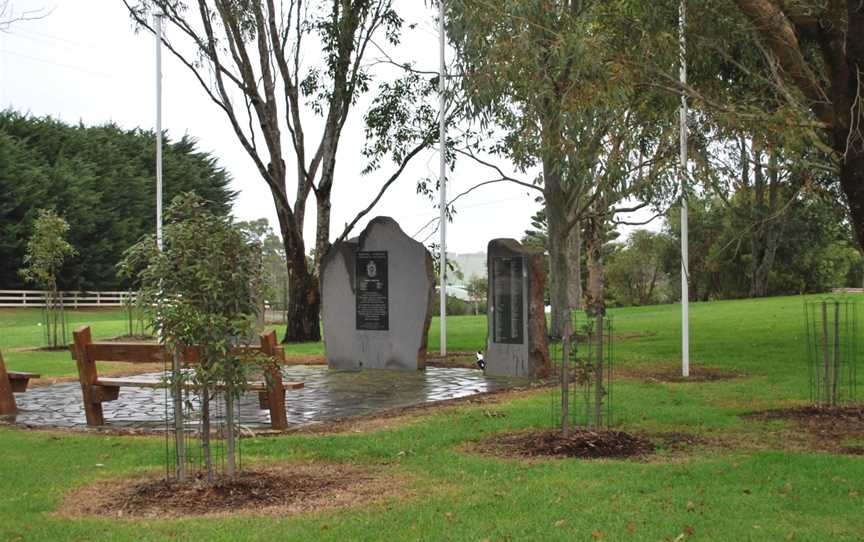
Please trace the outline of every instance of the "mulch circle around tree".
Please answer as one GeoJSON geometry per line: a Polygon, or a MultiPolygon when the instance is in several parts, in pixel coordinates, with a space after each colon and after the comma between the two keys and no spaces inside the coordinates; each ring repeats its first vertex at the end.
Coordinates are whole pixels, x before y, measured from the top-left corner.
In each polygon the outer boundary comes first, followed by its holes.
{"type": "Polygon", "coordinates": [[[477,443],[474,449],[483,454],[507,458],[532,458],[549,457],[593,459],[598,458],[623,458],[642,457],[654,452],[654,445],[647,439],[619,431],[591,431],[574,428],[566,438],[557,430],[531,430],[512,433],[495,434],[477,443]]]}
{"type": "Polygon", "coordinates": [[[766,421],[788,420],[793,422],[802,430],[811,436],[814,446],[818,449],[852,455],[864,455],[864,446],[856,445],[845,445],[844,442],[851,439],[858,440],[864,440],[864,405],[829,407],[814,405],[804,406],[747,413],[742,416],[747,419],[766,421]]]}
{"type": "Polygon", "coordinates": [[[680,365],[665,365],[659,366],[652,366],[615,368],[615,375],[627,378],[634,378],[649,383],[691,383],[723,381],[747,377],[744,373],[727,369],[703,366],[691,366],[688,377],[682,377],[680,365]]]}
{"type": "Polygon", "coordinates": [[[243,513],[260,514],[287,514],[373,502],[402,490],[406,487],[404,481],[375,471],[350,466],[310,463],[276,467],[250,468],[242,471],[233,479],[221,475],[210,485],[202,472],[185,481],[167,480],[161,474],[122,480],[103,480],[69,494],[60,510],[61,515],[75,517],[164,518],[243,513]]]}

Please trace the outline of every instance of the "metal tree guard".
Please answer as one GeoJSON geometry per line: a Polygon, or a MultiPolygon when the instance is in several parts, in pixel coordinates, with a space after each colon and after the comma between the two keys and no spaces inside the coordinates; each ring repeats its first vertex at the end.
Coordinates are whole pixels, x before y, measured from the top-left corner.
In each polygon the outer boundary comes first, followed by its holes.
{"type": "Polygon", "coordinates": [[[810,398],[813,403],[829,407],[855,402],[857,397],[857,338],[859,330],[857,316],[857,303],[849,299],[836,298],[805,302],[806,335],[810,398]]]}
{"type": "Polygon", "coordinates": [[[549,349],[553,367],[553,380],[556,385],[552,387],[550,409],[553,427],[560,428],[565,437],[573,427],[595,430],[608,429],[613,423],[613,382],[614,354],[613,319],[607,314],[592,318],[579,311],[565,324],[568,328],[562,341],[551,344],[549,349]]]}

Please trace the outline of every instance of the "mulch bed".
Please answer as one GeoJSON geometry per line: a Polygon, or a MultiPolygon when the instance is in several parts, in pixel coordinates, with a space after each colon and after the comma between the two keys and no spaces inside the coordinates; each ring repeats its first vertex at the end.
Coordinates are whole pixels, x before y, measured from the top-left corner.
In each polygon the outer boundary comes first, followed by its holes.
{"type": "Polygon", "coordinates": [[[746,377],[746,374],[727,369],[703,366],[691,366],[688,377],[681,376],[681,365],[666,365],[658,366],[653,366],[616,368],[615,372],[616,376],[638,379],[650,383],[687,383],[714,382],[746,377]]]}
{"type": "Polygon", "coordinates": [[[849,439],[864,439],[864,406],[860,405],[840,407],[827,407],[810,405],[806,406],[779,409],[775,409],[744,414],[743,418],[765,421],[788,420],[794,422],[800,431],[810,436],[812,443],[816,449],[853,455],[864,455],[864,446],[847,446],[842,443],[849,439]]]}
{"type": "Polygon", "coordinates": [[[370,502],[394,493],[394,488],[403,487],[394,477],[350,466],[308,463],[276,468],[243,469],[233,480],[222,475],[212,484],[206,483],[206,477],[202,472],[183,483],[154,475],[130,480],[104,480],[76,491],[68,496],[60,511],[61,515],[75,517],[158,518],[244,513],[261,514],[287,514],[370,502]]]}
{"type": "Polygon", "coordinates": [[[507,458],[565,457],[590,459],[599,458],[621,458],[642,457],[654,452],[654,446],[649,440],[620,431],[601,431],[597,432],[578,429],[573,429],[566,438],[558,430],[534,430],[497,434],[477,443],[475,449],[484,454],[507,458]]]}

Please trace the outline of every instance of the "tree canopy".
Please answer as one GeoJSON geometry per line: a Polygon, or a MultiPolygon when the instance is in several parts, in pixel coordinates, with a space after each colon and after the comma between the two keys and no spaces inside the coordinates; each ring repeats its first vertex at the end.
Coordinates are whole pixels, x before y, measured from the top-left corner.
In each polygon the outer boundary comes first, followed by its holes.
{"type": "MultiPolygon", "coordinates": [[[[153,132],[137,129],[125,130],[114,124],[96,126],[70,125],[49,117],[38,118],[7,110],[0,114],[0,209],[0,288],[22,288],[24,283],[17,270],[22,267],[28,239],[39,209],[53,209],[69,223],[68,241],[79,253],[66,260],[58,275],[58,286],[62,289],[107,290],[122,288],[127,284],[117,277],[116,265],[125,250],[155,228],[155,138],[153,132]]],[[[213,156],[197,149],[195,138],[186,135],[176,141],[166,139],[163,150],[165,200],[170,201],[177,193],[193,190],[213,203],[220,213],[227,213],[235,193],[228,188],[230,177],[213,156]]]]}

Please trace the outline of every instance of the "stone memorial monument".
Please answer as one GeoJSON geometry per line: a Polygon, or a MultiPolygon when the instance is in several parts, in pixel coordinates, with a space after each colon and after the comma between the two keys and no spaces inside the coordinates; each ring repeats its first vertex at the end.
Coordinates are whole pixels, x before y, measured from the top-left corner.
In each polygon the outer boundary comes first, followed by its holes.
{"type": "Polygon", "coordinates": [[[322,307],[326,356],[329,368],[358,370],[368,368],[402,369],[415,370],[425,368],[426,348],[434,295],[434,275],[431,256],[423,245],[406,235],[391,217],[374,218],[357,238],[334,244],[321,262],[322,307]]]}
{"type": "Polygon", "coordinates": [[[513,239],[495,239],[489,242],[487,252],[488,288],[488,334],[485,361],[487,374],[505,376],[524,376],[542,378],[548,376],[551,369],[547,343],[547,331],[544,306],[545,266],[542,251],[527,247],[513,239]]]}

